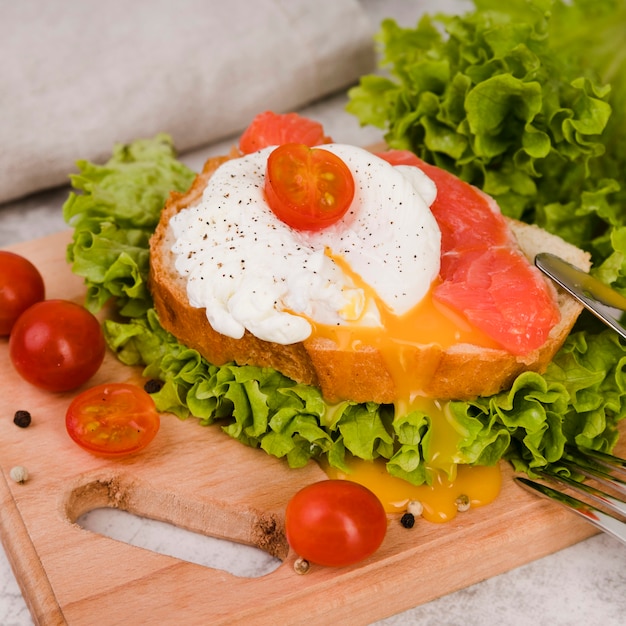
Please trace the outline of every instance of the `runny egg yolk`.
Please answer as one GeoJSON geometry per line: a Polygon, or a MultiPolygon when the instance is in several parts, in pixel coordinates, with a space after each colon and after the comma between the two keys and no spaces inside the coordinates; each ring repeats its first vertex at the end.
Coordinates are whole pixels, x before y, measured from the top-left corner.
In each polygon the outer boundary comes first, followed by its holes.
{"type": "Polygon", "coordinates": [[[449,480],[443,472],[434,473],[433,484],[416,486],[388,474],[383,462],[378,459],[373,462],[352,458],[349,464],[351,472],[347,473],[332,467],[323,467],[329,478],[349,480],[359,483],[369,488],[380,499],[387,513],[400,513],[405,511],[410,501],[417,501],[423,506],[422,517],[430,522],[441,523],[451,521],[457,515],[459,498],[467,498],[471,507],[479,507],[490,503],[498,496],[501,486],[501,475],[499,466],[476,466],[458,465],[455,479],[449,480]]]}
{"type": "Polygon", "coordinates": [[[348,479],[365,485],[379,497],[388,513],[404,512],[409,501],[416,500],[422,503],[424,519],[434,522],[445,522],[456,516],[458,497],[467,498],[472,507],[485,505],[497,498],[501,485],[501,473],[498,465],[492,467],[458,464],[457,443],[463,434],[448,408],[448,403],[428,398],[420,393],[421,380],[431,373],[411,371],[407,366],[404,356],[406,349],[416,345],[438,344],[443,349],[462,343],[488,348],[498,348],[497,343],[484,333],[473,327],[461,316],[432,297],[435,281],[427,295],[414,307],[402,316],[398,316],[382,303],[375,292],[339,258],[333,257],[343,270],[364,293],[366,301],[374,302],[380,314],[381,326],[364,326],[356,322],[338,326],[313,325],[314,335],[331,339],[343,350],[362,344],[375,347],[383,357],[394,382],[396,391],[395,412],[401,416],[418,409],[430,417],[431,425],[430,458],[424,460],[432,478],[432,485],[415,486],[402,479],[390,476],[380,458],[374,462],[353,458],[348,459],[349,474],[331,467],[323,467],[330,478],[348,479]]]}

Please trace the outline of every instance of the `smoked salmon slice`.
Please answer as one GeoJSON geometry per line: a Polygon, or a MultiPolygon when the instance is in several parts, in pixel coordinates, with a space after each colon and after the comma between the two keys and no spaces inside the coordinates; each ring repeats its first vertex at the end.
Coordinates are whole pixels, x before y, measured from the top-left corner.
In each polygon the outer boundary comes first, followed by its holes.
{"type": "Polygon", "coordinates": [[[276,146],[288,143],[295,143],[304,144],[310,147],[332,142],[331,138],[326,136],[322,124],[294,113],[278,114],[270,111],[266,111],[257,115],[241,136],[239,142],[239,148],[243,154],[249,154],[269,146],[276,146]]]}
{"type": "Polygon", "coordinates": [[[442,233],[441,261],[440,274],[442,281],[434,290],[433,297],[464,316],[475,327],[486,333],[503,348],[515,355],[525,355],[542,346],[548,338],[550,331],[560,318],[557,304],[548,286],[539,272],[522,254],[509,232],[505,220],[494,201],[480,190],[441,168],[426,163],[409,151],[392,150],[377,154],[394,165],[412,165],[418,167],[436,183],[438,196],[430,207],[442,233]]]}

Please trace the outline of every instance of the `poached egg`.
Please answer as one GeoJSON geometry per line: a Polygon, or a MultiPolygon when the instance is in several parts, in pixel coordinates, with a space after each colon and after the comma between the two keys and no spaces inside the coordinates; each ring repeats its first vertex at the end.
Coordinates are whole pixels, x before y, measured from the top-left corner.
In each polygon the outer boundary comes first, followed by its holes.
{"type": "Polygon", "coordinates": [[[417,168],[391,165],[362,148],[339,144],[326,144],[324,149],[334,153],[346,163],[355,180],[355,195],[349,210],[339,222],[319,231],[302,231],[291,228],[276,217],[267,204],[263,191],[266,165],[272,147],[226,162],[220,166],[210,179],[200,202],[178,213],[170,222],[176,242],[173,246],[176,270],[187,280],[187,295],[192,306],[206,309],[210,325],[220,333],[238,339],[247,330],[261,339],[281,344],[299,343],[312,335],[314,325],[382,327],[382,308],[399,317],[414,307],[425,297],[439,272],[441,233],[429,207],[436,195],[435,184],[417,168]]]}

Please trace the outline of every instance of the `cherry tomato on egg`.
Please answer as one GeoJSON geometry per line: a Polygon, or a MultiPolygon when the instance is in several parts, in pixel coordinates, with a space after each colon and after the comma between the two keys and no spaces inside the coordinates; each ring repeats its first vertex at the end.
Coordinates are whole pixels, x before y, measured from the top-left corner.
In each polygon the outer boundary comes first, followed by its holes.
{"type": "Polygon", "coordinates": [[[288,113],[278,114],[270,111],[266,111],[257,115],[240,137],[239,148],[246,155],[266,147],[279,145],[287,143],[301,143],[311,147],[317,145],[331,142],[330,137],[325,136],[323,127],[320,123],[301,116],[296,113],[288,113]]]}
{"type": "Polygon", "coordinates": [[[44,282],[37,268],[28,260],[20,255],[7,251],[0,251],[0,336],[8,336],[17,318],[28,308],[35,303],[43,300],[45,296],[44,282]]]}
{"type": "Polygon", "coordinates": [[[333,153],[321,148],[310,148],[303,144],[285,144],[272,151],[268,158],[265,181],[265,193],[268,204],[277,217],[291,227],[302,230],[319,230],[329,226],[341,219],[349,208],[354,196],[355,188],[354,181],[351,171],[342,159],[333,153]]]}
{"type": "Polygon", "coordinates": [[[9,354],[16,371],[27,381],[36,386],[54,392],[67,391],[78,388],[96,373],[103,361],[106,349],[104,337],[98,319],[83,307],[73,302],[64,300],[48,300],[35,304],[27,309],[14,324],[9,340],[9,354]]]}
{"type": "Polygon", "coordinates": [[[73,400],[66,412],[66,429],[72,440],[85,450],[95,455],[109,457],[120,457],[143,450],[155,437],[160,427],[160,416],[150,395],[138,386],[125,383],[106,383],[83,391],[73,400]]]}
{"type": "Polygon", "coordinates": [[[378,549],[386,535],[387,519],[383,506],[375,494],[365,487],[355,482],[344,480],[325,480],[306,486],[295,494],[287,505],[285,523],[287,540],[295,552],[301,557],[313,563],[325,566],[344,566],[356,563],[368,557],[378,549]]]}

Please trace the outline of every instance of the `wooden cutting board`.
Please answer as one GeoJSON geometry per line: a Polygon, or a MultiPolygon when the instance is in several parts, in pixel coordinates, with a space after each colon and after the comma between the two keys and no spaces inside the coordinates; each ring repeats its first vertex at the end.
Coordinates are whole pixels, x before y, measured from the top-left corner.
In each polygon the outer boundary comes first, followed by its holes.
{"type": "MultiPolygon", "coordinates": [[[[592,527],[561,507],[532,496],[513,483],[510,466],[503,464],[503,491],[496,503],[461,514],[449,524],[432,524],[421,519],[412,530],[403,529],[396,516],[390,516],[388,533],[378,553],[356,566],[341,568],[314,567],[304,576],[293,573],[294,554],[289,551],[283,533],[283,512],[289,497],[303,485],[326,477],[314,462],[300,471],[288,469],[285,463],[229,439],[216,427],[202,427],[193,419],[182,421],[164,414],[159,435],[144,453],[129,459],[110,461],[95,458],[72,444],[64,429],[64,412],[73,394],[49,394],[24,383],[11,368],[6,339],[0,339],[0,536],[35,623],[45,625],[180,624],[285,624],[371,623],[559,550],[595,533],[592,527]],[[74,521],[86,511],[105,506],[114,507],[212,536],[259,547],[284,561],[275,571],[259,578],[243,578],[132,546],[81,528],[74,521]],[[18,408],[31,411],[33,424],[27,430],[16,427],[11,419],[18,408]],[[24,465],[32,476],[24,485],[13,482],[8,474],[14,465],[24,465]]],[[[64,260],[70,233],[62,233],[11,248],[35,262],[45,278],[48,295],[83,302],[83,281],[72,274],[64,260]]],[[[140,381],[139,371],[123,366],[109,353],[100,372],[88,384],[110,381],[140,381]]]]}

